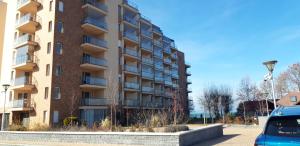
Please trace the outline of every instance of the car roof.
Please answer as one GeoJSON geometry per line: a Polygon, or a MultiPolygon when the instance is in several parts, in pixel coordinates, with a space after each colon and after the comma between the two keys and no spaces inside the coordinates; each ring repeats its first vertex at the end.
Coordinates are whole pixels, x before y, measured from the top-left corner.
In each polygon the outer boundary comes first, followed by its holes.
{"type": "Polygon", "coordinates": [[[297,106],[284,106],[276,108],[271,114],[272,118],[274,116],[300,116],[300,107],[299,105],[297,106]]]}

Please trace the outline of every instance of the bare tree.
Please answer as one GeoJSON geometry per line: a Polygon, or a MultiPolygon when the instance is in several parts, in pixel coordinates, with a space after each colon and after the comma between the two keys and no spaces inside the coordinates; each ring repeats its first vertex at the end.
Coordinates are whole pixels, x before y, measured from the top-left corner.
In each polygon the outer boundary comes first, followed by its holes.
{"type": "Polygon", "coordinates": [[[285,93],[289,92],[289,87],[290,89],[288,81],[288,72],[284,72],[280,74],[277,78],[275,82],[275,88],[277,95],[277,97],[281,97],[280,98],[284,96],[285,93]]]}
{"type": "Polygon", "coordinates": [[[295,63],[297,64],[294,64],[290,66],[289,67],[287,71],[288,77],[288,79],[293,87],[296,89],[294,90],[300,91],[300,63],[295,63]]]}
{"type": "Polygon", "coordinates": [[[109,100],[111,100],[110,107],[110,111],[111,109],[110,114],[111,121],[112,123],[110,129],[112,132],[112,128],[113,122],[115,127],[117,126],[116,116],[118,99],[117,100],[118,94],[118,87],[119,89],[118,82],[118,78],[116,78],[114,77],[112,72],[111,71],[108,75],[107,86],[107,93],[106,93],[109,100]]]}
{"type": "MultiPolygon", "coordinates": [[[[212,119],[212,107],[213,101],[211,99],[210,93],[208,88],[204,88],[203,91],[203,95],[198,96],[198,101],[200,105],[201,106],[206,110],[207,110],[209,115],[210,119],[212,119]]],[[[204,115],[205,113],[206,111],[204,111],[204,115]]]]}
{"type": "Polygon", "coordinates": [[[76,92],[73,88],[72,92],[72,96],[70,102],[69,108],[70,116],[70,123],[72,127],[73,125],[73,118],[74,114],[78,108],[78,103],[79,105],[80,99],[76,96],[76,92]]]}
{"type": "Polygon", "coordinates": [[[232,108],[233,103],[232,94],[232,90],[229,86],[223,85],[219,87],[218,91],[220,98],[219,103],[220,101],[220,112],[221,112],[220,114],[223,118],[223,122],[225,122],[225,115],[229,114],[232,108]]]}

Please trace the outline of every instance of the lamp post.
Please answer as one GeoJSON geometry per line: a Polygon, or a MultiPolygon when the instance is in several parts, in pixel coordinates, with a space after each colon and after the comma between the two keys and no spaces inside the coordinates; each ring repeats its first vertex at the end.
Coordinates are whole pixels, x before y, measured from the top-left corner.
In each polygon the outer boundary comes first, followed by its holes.
{"type": "Polygon", "coordinates": [[[2,118],[1,127],[1,131],[4,131],[5,119],[5,109],[6,97],[6,93],[10,85],[8,84],[4,84],[1,86],[3,86],[5,94],[4,101],[3,111],[2,118]]]}
{"type": "Polygon", "coordinates": [[[278,61],[276,60],[271,60],[273,61],[269,61],[263,62],[263,66],[264,64],[267,68],[269,72],[269,80],[271,80],[272,92],[273,100],[274,104],[274,108],[275,110],[277,106],[276,105],[275,93],[274,86],[273,73],[275,65],[278,61]]]}

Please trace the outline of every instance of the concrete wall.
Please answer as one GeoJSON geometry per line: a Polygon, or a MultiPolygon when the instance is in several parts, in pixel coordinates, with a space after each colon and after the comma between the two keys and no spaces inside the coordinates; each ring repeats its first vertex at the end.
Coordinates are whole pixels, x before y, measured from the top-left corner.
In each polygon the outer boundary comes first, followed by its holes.
{"type": "Polygon", "coordinates": [[[11,141],[24,141],[47,142],[75,143],[80,144],[114,144],[137,145],[174,146],[188,146],[193,144],[202,142],[202,141],[222,136],[223,134],[222,125],[217,124],[204,127],[185,132],[171,133],[140,133],[118,132],[0,132],[0,140],[11,141]]]}

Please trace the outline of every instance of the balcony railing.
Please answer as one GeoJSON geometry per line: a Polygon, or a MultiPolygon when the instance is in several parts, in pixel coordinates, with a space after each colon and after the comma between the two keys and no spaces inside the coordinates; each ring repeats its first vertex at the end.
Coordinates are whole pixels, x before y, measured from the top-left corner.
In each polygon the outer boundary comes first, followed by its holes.
{"type": "Polygon", "coordinates": [[[173,95],[173,93],[171,92],[165,92],[165,95],[169,97],[172,97],[173,95]]]}
{"type": "Polygon", "coordinates": [[[106,66],[107,65],[107,61],[104,59],[97,58],[93,57],[86,57],[86,56],[82,58],[82,64],[86,64],[84,63],[91,64],[101,66],[106,66]]]}
{"type": "Polygon", "coordinates": [[[125,64],[124,67],[125,67],[125,71],[136,73],[138,73],[138,68],[136,66],[128,65],[125,64]]]}
{"type": "Polygon", "coordinates": [[[152,39],[152,34],[149,30],[141,29],[141,34],[145,36],[151,37],[152,39]]]}
{"type": "Polygon", "coordinates": [[[123,15],[125,16],[123,17],[125,21],[129,22],[129,23],[134,25],[137,26],[138,25],[138,21],[134,18],[131,17],[127,15],[123,15]]]}
{"type": "Polygon", "coordinates": [[[138,91],[139,87],[139,84],[138,83],[130,82],[125,82],[125,88],[132,89],[137,89],[138,91]]]}
{"type": "Polygon", "coordinates": [[[164,62],[170,64],[172,63],[171,59],[167,58],[164,58],[164,62]]]}
{"type": "Polygon", "coordinates": [[[174,88],[178,88],[180,86],[176,83],[173,83],[172,86],[174,88]]]}
{"type": "Polygon", "coordinates": [[[153,65],[153,59],[144,57],[143,59],[142,57],[142,62],[148,64],[153,65]]]}
{"type": "Polygon", "coordinates": [[[143,92],[149,92],[147,93],[152,92],[155,90],[151,87],[149,87],[143,86],[142,89],[143,92]]]}
{"type": "Polygon", "coordinates": [[[142,42],[141,45],[142,48],[147,50],[152,51],[153,49],[151,43],[148,43],[142,42]]]}
{"type": "Polygon", "coordinates": [[[153,78],[154,76],[153,72],[142,71],[142,77],[153,78]]]}
{"type": "Polygon", "coordinates": [[[164,52],[170,54],[171,54],[171,49],[169,47],[165,47],[167,48],[164,48],[164,52]]]}
{"type": "Polygon", "coordinates": [[[108,11],[108,7],[103,3],[98,1],[99,0],[83,0],[83,4],[89,4],[95,6],[95,7],[100,9],[106,12],[108,11]]]}
{"type": "Polygon", "coordinates": [[[163,82],[164,80],[164,78],[162,77],[155,76],[155,81],[163,82]]]}
{"type": "Polygon", "coordinates": [[[21,55],[17,56],[15,61],[15,65],[23,64],[26,63],[33,62],[33,56],[25,54],[26,55],[21,55]]]}
{"type": "Polygon", "coordinates": [[[33,15],[29,13],[28,14],[21,16],[19,20],[17,21],[16,25],[19,25],[25,23],[25,22],[34,21],[36,20],[35,17],[36,19],[35,15],[33,15]]]}
{"type": "Polygon", "coordinates": [[[168,85],[172,86],[172,81],[169,80],[165,80],[164,82],[167,86],[168,85]]]}
{"type": "Polygon", "coordinates": [[[126,48],[124,48],[124,53],[135,57],[139,57],[138,51],[132,49],[126,48]]]}
{"type": "Polygon", "coordinates": [[[107,24],[105,23],[105,19],[97,19],[89,17],[88,17],[84,18],[84,19],[82,23],[83,24],[90,24],[96,26],[100,28],[108,30],[107,29],[107,24]]]}
{"type": "Polygon", "coordinates": [[[163,58],[163,56],[162,52],[158,51],[154,51],[154,56],[161,59],[163,58]]]}
{"type": "Polygon", "coordinates": [[[25,34],[19,37],[15,40],[15,46],[25,43],[29,41],[34,41],[34,35],[29,34],[25,34]]]}
{"type": "Polygon", "coordinates": [[[97,98],[93,97],[91,98],[83,98],[81,102],[82,105],[85,106],[95,106],[108,105],[112,104],[113,100],[108,98],[97,98]]]}
{"type": "Polygon", "coordinates": [[[18,0],[17,3],[17,8],[19,8],[23,6],[25,4],[30,1],[36,1],[37,2],[39,0],[18,0]]]}
{"type": "Polygon", "coordinates": [[[138,42],[138,35],[137,37],[136,33],[131,32],[127,31],[124,31],[124,36],[136,42],[138,42]]]}
{"type": "Polygon", "coordinates": [[[13,85],[15,86],[24,85],[30,85],[31,84],[30,77],[23,76],[21,77],[14,78],[16,79],[13,81],[13,85]]]}
{"type": "Polygon", "coordinates": [[[173,73],[172,71],[172,77],[179,78],[179,77],[178,73],[173,73]]]}
{"type": "Polygon", "coordinates": [[[124,103],[126,106],[134,107],[138,107],[140,105],[138,100],[125,100],[124,103]]]}
{"type": "Polygon", "coordinates": [[[156,26],[153,26],[153,32],[155,32],[159,34],[162,34],[162,31],[160,30],[161,29],[156,26]]]}
{"type": "Polygon", "coordinates": [[[178,68],[178,64],[173,63],[171,66],[173,67],[171,68],[178,68]]]}
{"type": "Polygon", "coordinates": [[[107,48],[107,42],[105,40],[92,37],[88,36],[83,36],[83,43],[87,43],[97,46],[107,48]]]}
{"type": "Polygon", "coordinates": [[[171,53],[171,57],[174,59],[177,59],[178,57],[176,53],[172,54],[171,53]]]}
{"type": "Polygon", "coordinates": [[[155,94],[158,95],[163,95],[164,94],[164,90],[162,89],[155,89],[155,94]]]}
{"type": "Polygon", "coordinates": [[[92,77],[88,76],[84,76],[82,82],[82,84],[94,85],[101,86],[106,86],[106,80],[102,78],[92,77]]]}
{"type": "Polygon", "coordinates": [[[166,74],[171,74],[171,70],[165,69],[164,72],[166,74]]]}
{"type": "Polygon", "coordinates": [[[154,65],[156,69],[163,70],[163,68],[164,68],[162,64],[157,64],[155,63],[154,65]]]}
{"type": "Polygon", "coordinates": [[[162,46],[162,45],[161,41],[157,40],[154,40],[154,45],[161,46],[162,46]]]}
{"type": "Polygon", "coordinates": [[[22,99],[18,100],[13,100],[12,103],[12,108],[25,108],[30,107],[30,103],[28,99],[22,99]]]}

